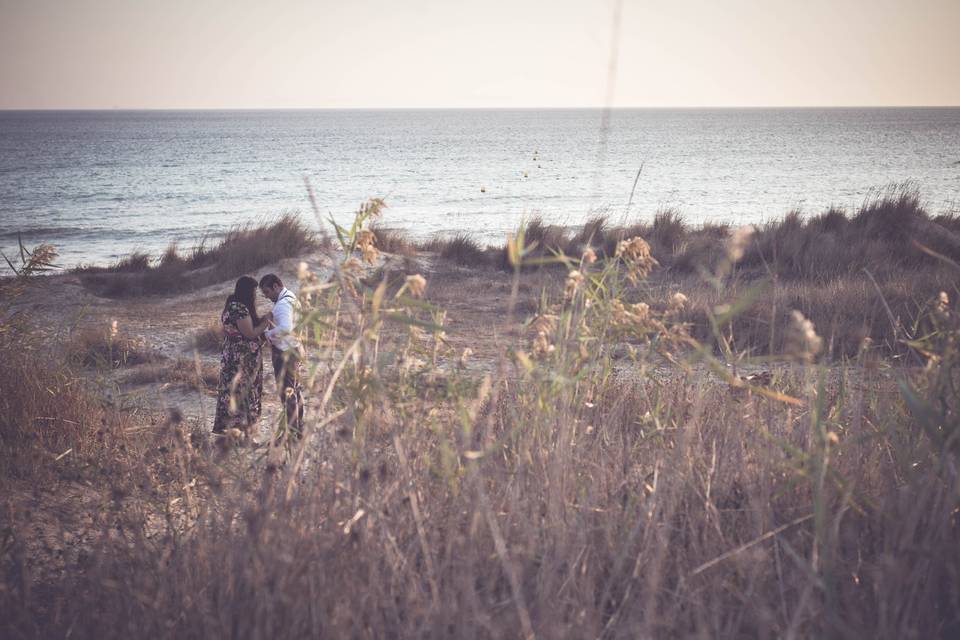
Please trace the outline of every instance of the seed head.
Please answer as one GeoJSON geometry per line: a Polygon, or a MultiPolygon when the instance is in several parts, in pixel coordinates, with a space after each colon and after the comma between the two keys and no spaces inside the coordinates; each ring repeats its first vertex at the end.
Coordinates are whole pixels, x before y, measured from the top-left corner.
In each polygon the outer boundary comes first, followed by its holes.
{"type": "Polygon", "coordinates": [[[425,278],[419,274],[413,274],[415,275],[410,275],[405,278],[405,284],[406,288],[410,293],[413,296],[417,298],[422,298],[424,294],[427,282],[425,278]]]}
{"type": "Polygon", "coordinates": [[[375,236],[373,232],[367,229],[360,231],[357,244],[362,253],[364,261],[370,264],[374,264],[379,256],[379,252],[375,245],[375,236]]]}
{"type": "Polygon", "coordinates": [[[373,198],[361,204],[359,212],[362,216],[374,219],[381,217],[383,209],[387,207],[385,201],[381,198],[373,198]]]}
{"type": "Polygon", "coordinates": [[[682,311],[685,307],[688,299],[682,292],[677,292],[673,294],[670,300],[669,310],[674,313],[682,311]]]}
{"type": "Polygon", "coordinates": [[[816,333],[813,323],[804,317],[800,311],[795,310],[791,312],[791,319],[786,332],[786,339],[787,353],[800,361],[809,363],[813,361],[822,348],[822,339],[816,333]]]}
{"type": "Polygon", "coordinates": [[[583,275],[577,270],[573,270],[568,273],[565,285],[564,298],[567,300],[571,300],[574,296],[584,280],[583,275]]]}
{"type": "Polygon", "coordinates": [[[588,246],[584,251],[582,255],[582,262],[587,265],[595,263],[597,259],[597,256],[593,248],[588,246]]]}
{"type": "Polygon", "coordinates": [[[555,346],[551,344],[547,332],[541,330],[537,335],[532,344],[531,347],[534,357],[541,358],[551,353],[555,350],[555,346]]]}
{"type": "Polygon", "coordinates": [[[351,256],[344,261],[342,265],[342,270],[349,275],[356,276],[360,274],[363,268],[361,262],[355,257],[351,256]]]}
{"type": "Polygon", "coordinates": [[[621,240],[617,245],[615,256],[621,258],[628,267],[627,277],[634,283],[639,279],[647,277],[654,267],[658,266],[659,262],[652,256],[649,245],[641,236],[636,236],[628,240],[621,240]]]}
{"type": "Polygon", "coordinates": [[[945,318],[949,313],[949,308],[950,302],[948,294],[944,291],[941,290],[935,303],[935,308],[934,308],[936,315],[945,318]]]}
{"type": "Polygon", "coordinates": [[[548,334],[552,333],[555,329],[559,320],[558,316],[551,314],[539,314],[532,320],[528,326],[528,328],[533,334],[544,332],[548,334]]]}
{"type": "Polygon", "coordinates": [[[734,230],[729,239],[726,246],[727,258],[730,264],[735,264],[743,258],[746,249],[755,231],[754,225],[745,225],[734,230]]]}

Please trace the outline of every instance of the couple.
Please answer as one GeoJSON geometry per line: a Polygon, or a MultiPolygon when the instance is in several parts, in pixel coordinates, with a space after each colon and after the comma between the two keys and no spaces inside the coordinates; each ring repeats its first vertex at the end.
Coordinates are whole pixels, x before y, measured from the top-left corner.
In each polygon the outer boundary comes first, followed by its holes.
{"type": "Polygon", "coordinates": [[[253,277],[243,276],[236,283],[234,293],[228,297],[220,318],[224,335],[222,350],[216,414],[213,433],[223,435],[229,429],[239,429],[247,439],[260,418],[263,386],[263,364],[261,350],[266,341],[270,343],[271,358],[281,404],[285,406],[285,426],[294,440],[300,436],[303,416],[303,404],[300,386],[300,363],[303,357],[302,348],[294,333],[294,312],[299,306],[296,296],[284,287],[279,277],[274,274],[267,274],[258,283],[253,277]],[[258,315],[256,307],[256,292],[258,285],[262,294],[273,303],[273,310],[262,317],[258,315]]]}

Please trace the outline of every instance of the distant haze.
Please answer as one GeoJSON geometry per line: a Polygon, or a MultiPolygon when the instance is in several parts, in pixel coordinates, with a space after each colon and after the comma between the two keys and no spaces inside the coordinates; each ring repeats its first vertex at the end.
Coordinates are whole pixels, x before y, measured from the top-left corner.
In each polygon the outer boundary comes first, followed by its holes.
{"type": "Polygon", "coordinates": [[[573,107],[606,105],[613,33],[620,32],[612,105],[616,106],[739,106],[960,105],[960,0],[623,0],[618,30],[614,30],[614,0],[161,0],[0,0],[0,109],[420,107],[573,107]]]}

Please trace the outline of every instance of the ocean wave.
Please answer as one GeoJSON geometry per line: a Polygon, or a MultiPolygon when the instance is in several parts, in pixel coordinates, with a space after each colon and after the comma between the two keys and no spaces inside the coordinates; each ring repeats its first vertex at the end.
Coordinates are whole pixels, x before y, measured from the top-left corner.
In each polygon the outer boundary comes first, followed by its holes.
{"type": "Polygon", "coordinates": [[[19,236],[34,238],[43,238],[64,236],[67,237],[94,231],[88,228],[54,226],[47,227],[41,226],[39,227],[29,227],[0,232],[0,239],[15,239],[19,236]]]}

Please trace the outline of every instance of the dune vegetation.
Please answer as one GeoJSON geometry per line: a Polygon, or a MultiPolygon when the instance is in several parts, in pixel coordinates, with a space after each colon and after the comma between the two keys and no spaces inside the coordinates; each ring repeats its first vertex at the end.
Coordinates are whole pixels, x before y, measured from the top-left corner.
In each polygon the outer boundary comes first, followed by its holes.
{"type": "MultiPolygon", "coordinates": [[[[807,218],[795,212],[763,224],[743,227],[714,223],[690,226],[676,210],[661,210],[648,222],[614,225],[606,215],[596,215],[578,229],[546,224],[537,216],[525,223],[525,238],[532,249],[524,269],[555,270],[554,289],[563,289],[564,266],[556,255],[579,256],[589,245],[599,257],[614,258],[619,241],[640,235],[648,242],[659,267],[645,283],[644,298],[669,297],[673,290],[683,290],[689,301],[682,314],[697,339],[710,342],[713,331],[709,316],[715,308],[749,293],[752,304],[731,322],[727,334],[732,349],[753,355],[781,354],[792,309],[801,311],[824,333],[826,356],[832,359],[855,358],[865,337],[888,356],[909,357],[905,342],[917,336],[917,320],[923,317],[927,303],[942,291],[955,295],[958,291],[955,265],[960,262],[960,218],[954,212],[931,216],[924,208],[918,191],[908,183],[879,191],[852,214],[835,208],[807,218]],[[734,246],[737,260],[730,260],[734,246]]],[[[484,247],[466,232],[415,242],[401,230],[373,227],[379,246],[413,246],[463,268],[512,270],[506,246],[484,247]]]]}
{"type": "MultiPolygon", "coordinates": [[[[7,498],[0,550],[2,637],[609,637],[953,637],[960,633],[960,405],[960,323],[953,218],[937,221],[908,199],[881,199],[851,217],[831,213],[807,220],[791,217],[749,232],[716,226],[690,228],[668,213],[648,225],[611,229],[599,218],[575,234],[531,222],[497,250],[486,251],[464,236],[431,244],[442,268],[507,269],[513,286],[507,313],[522,323],[519,335],[504,340],[489,366],[471,367],[472,350],[451,348],[446,310],[430,302],[430,274],[372,278],[366,268],[387,244],[379,200],[361,209],[351,228],[337,227],[330,278],[301,268],[302,336],[311,352],[306,438],[251,450],[242,433],[230,434],[237,446],[220,455],[211,449],[204,424],[175,411],[146,420],[98,399],[77,362],[35,356],[52,350],[25,325],[0,333],[2,483],[9,488],[79,482],[97,490],[85,507],[91,525],[78,556],[65,556],[67,525],[38,550],[33,502],[7,498]],[[885,347],[867,333],[830,355],[832,339],[805,305],[846,292],[853,318],[875,304],[894,333],[885,347]],[[520,311],[521,281],[542,268],[557,272],[526,321],[520,311]],[[903,316],[889,292],[904,289],[903,316]],[[863,300],[845,290],[864,279],[863,300]],[[759,318],[774,318],[764,329],[747,330],[759,318]],[[758,361],[766,371],[746,373],[758,361]]],[[[216,342],[204,329],[197,344],[216,342]]]]}
{"type": "Polygon", "coordinates": [[[238,277],[289,256],[297,256],[319,247],[317,234],[296,215],[286,214],[262,224],[237,227],[229,232],[212,247],[204,239],[184,253],[175,243],[170,245],[157,260],[147,254],[138,252],[125,257],[109,267],[86,266],[75,270],[89,289],[99,295],[115,298],[169,294],[190,291],[238,277]]]}

